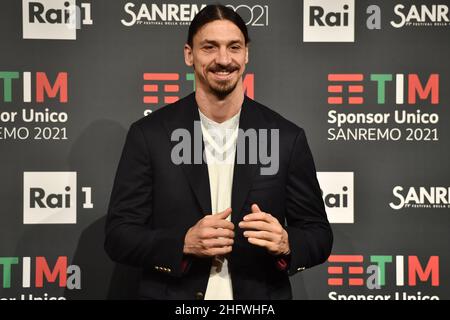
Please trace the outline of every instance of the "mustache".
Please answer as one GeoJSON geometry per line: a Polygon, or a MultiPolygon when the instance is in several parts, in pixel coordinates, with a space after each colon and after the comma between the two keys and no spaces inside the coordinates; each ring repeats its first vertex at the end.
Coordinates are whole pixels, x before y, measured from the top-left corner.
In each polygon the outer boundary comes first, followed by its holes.
{"type": "Polygon", "coordinates": [[[214,72],[219,72],[223,71],[228,72],[232,72],[238,70],[239,70],[239,66],[235,64],[230,64],[226,66],[217,64],[215,64],[208,68],[209,71],[214,72]]]}

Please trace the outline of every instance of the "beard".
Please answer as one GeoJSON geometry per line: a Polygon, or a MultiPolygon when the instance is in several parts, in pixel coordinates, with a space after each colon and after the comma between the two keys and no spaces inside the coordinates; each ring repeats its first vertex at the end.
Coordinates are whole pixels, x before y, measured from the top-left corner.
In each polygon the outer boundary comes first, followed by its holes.
{"type": "MultiPolygon", "coordinates": [[[[223,99],[231,93],[236,87],[240,77],[231,77],[230,79],[226,79],[222,80],[218,79],[206,79],[207,84],[208,84],[211,91],[214,95],[220,99],[223,99]]],[[[207,68],[207,72],[213,72],[211,73],[222,72],[230,72],[228,73],[238,72],[240,68],[238,64],[232,63],[226,66],[215,64],[207,68]]]]}
{"type": "Polygon", "coordinates": [[[210,83],[210,88],[213,94],[222,99],[226,97],[228,95],[236,88],[238,81],[238,79],[234,80],[235,79],[231,79],[229,80],[217,82],[215,81],[210,83]]]}

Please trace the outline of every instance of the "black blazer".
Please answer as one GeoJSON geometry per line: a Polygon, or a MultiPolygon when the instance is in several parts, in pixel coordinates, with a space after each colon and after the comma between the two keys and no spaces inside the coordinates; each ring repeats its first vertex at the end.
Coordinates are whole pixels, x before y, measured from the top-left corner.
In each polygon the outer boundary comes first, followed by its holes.
{"type": "MultiPolygon", "coordinates": [[[[140,288],[140,297],[152,299],[202,299],[206,290],[211,264],[211,258],[185,257],[182,252],[186,231],[205,215],[211,213],[211,205],[207,164],[174,164],[171,160],[171,151],[176,142],[171,141],[170,136],[174,129],[184,128],[193,134],[195,120],[199,121],[198,107],[194,93],[149,115],[132,124],[128,133],[114,182],[106,223],[105,250],[114,261],[144,268],[140,288]],[[190,262],[187,270],[181,267],[186,258],[190,262]]],[[[235,225],[235,240],[229,260],[234,299],[293,299],[288,276],[324,262],[331,252],[333,237],[326,215],[313,160],[303,129],[266,107],[245,96],[241,111],[239,127],[243,129],[279,129],[279,169],[276,175],[260,175],[261,164],[235,164],[232,192],[232,221],[235,225]],[[251,212],[250,206],[254,203],[258,204],[261,210],[273,214],[288,231],[291,252],[288,270],[280,271],[276,265],[277,258],[268,253],[266,249],[249,244],[238,225],[243,216],[251,212]]]]}

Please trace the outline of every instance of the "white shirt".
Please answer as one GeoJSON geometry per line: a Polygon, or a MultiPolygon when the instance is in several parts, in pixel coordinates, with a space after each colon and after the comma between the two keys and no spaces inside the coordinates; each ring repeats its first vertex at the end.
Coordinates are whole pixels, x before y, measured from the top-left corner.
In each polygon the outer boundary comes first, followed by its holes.
{"type": "MultiPolygon", "coordinates": [[[[210,188],[212,214],[218,213],[223,211],[231,206],[231,200],[236,143],[239,126],[240,111],[233,117],[221,123],[218,123],[208,118],[199,110],[202,129],[203,139],[205,146],[205,153],[208,169],[210,188]]],[[[222,257],[214,257],[211,269],[205,296],[205,300],[233,300],[233,295],[231,279],[228,268],[228,260],[222,257]]],[[[231,214],[227,219],[231,220],[231,214]]]]}

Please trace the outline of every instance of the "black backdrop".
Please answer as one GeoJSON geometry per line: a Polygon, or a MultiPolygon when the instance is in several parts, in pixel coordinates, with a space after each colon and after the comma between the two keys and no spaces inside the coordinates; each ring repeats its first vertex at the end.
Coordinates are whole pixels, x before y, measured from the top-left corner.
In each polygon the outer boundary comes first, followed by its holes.
{"type": "MultiPolygon", "coordinates": [[[[291,277],[295,299],[341,299],[388,298],[392,299],[449,298],[449,245],[450,241],[449,188],[449,85],[450,63],[448,1],[299,1],[230,1],[223,3],[233,6],[248,23],[251,40],[250,59],[245,75],[246,92],[252,98],[272,108],[305,129],[313,153],[335,238],[333,253],[329,262],[291,277]],[[410,118],[407,124],[401,118],[406,114],[410,118]]],[[[138,270],[112,263],[103,251],[104,220],[115,171],[127,129],[132,122],[170,101],[188,94],[194,89],[192,70],[184,65],[182,50],[191,14],[202,5],[214,2],[96,0],[76,2],[79,8],[79,29],[71,29],[58,21],[58,8],[69,9],[75,0],[65,1],[6,0],[0,4],[0,177],[0,297],[6,299],[56,298],[79,299],[128,298],[135,295],[138,270]],[[35,21],[23,8],[43,11],[35,21]],[[178,86],[174,92],[166,92],[165,84],[178,86]],[[149,92],[156,83],[159,91],[149,92]]]]}

